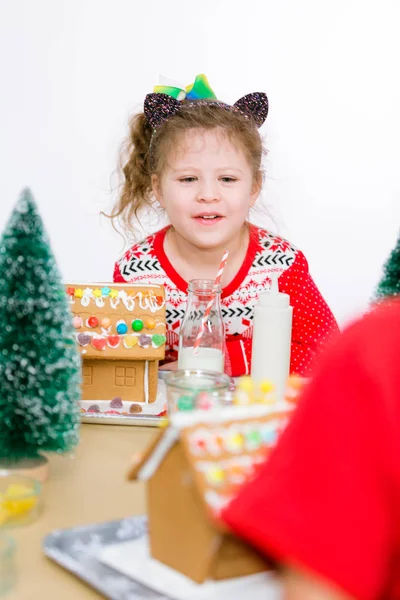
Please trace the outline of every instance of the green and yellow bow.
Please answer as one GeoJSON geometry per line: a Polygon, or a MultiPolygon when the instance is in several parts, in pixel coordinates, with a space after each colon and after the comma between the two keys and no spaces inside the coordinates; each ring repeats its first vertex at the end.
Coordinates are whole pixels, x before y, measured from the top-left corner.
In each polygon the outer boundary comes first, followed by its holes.
{"type": "Polygon", "coordinates": [[[195,79],[195,82],[183,88],[173,82],[169,82],[168,80],[164,80],[161,84],[154,86],[153,93],[162,93],[170,96],[177,100],[181,101],[185,99],[190,100],[197,100],[201,99],[216,100],[217,98],[209,84],[207,77],[203,74],[198,74],[195,79]]]}

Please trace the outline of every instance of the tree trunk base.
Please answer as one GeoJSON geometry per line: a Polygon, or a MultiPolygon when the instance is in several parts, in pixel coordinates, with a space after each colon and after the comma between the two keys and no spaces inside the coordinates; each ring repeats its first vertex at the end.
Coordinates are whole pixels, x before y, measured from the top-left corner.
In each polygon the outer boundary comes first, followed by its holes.
{"type": "Polygon", "coordinates": [[[0,460],[0,470],[4,470],[11,471],[19,475],[24,475],[32,478],[38,481],[43,482],[47,480],[49,473],[49,464],[48,459],[44,456],[39,455],[39,456],[32,458],[26,458],[15,461],[10,461],[0,460]]]}

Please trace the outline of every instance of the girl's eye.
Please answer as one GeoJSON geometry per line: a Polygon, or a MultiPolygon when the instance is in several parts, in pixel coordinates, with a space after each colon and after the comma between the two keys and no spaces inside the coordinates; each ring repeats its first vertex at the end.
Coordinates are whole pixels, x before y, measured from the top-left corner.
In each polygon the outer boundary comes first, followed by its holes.
{"type": "Polygon", "coordinates": [[[189,183],[195,182],[194,181],[197,179],[194,177],[186,177],[179,180],[182,182],[189,183]]]}
{"type": "Polygon", "coordinates": [[[221,178],[224,183],[228,183],[235,182],[236,180],[235,178],[227,176],[228,177],[223,177],[221,178]]]}

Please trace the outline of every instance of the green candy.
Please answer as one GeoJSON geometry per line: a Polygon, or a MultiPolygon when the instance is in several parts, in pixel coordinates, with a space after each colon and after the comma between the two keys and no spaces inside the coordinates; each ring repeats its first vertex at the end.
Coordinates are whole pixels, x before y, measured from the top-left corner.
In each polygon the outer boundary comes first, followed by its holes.
{"type": "Polygon", "coordinates": [[[159,334],[154,334],[152,337],[152,342],[155,347],[158,348],[165,344],[166,340],[166,339],[165,335],[159,334]]]}
{"type": "Polygon", "coordinates": [[[139,319],[134,319],[136,320],[132,321],[132,329],[137,332],[141,331],[142,330],[144,326],[143,321],[139,319]]]}
{"type": "Polygon", "coordinates": [[[246,435],[246,440],[251,447],[255,448],[259,447],[262,443],[262,439],[260,431],[254,430],[249,432],[246,435]]]}
{"type": "Polygon", "coordinates": [[[184,396],[180,396],[177,403],[177,407],[179,411],[189,411],[193,410],[194,407],[193,396],[188,396],[182,395],[184,396]]]}

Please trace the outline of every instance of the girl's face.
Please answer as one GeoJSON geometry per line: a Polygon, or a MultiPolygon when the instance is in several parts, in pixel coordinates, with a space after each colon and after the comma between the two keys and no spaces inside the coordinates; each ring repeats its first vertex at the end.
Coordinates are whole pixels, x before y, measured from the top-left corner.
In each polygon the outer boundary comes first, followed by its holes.
{"type": "Polygon", "coordinates": [[[225,248],[240,232],[243,225],[247,218],[250,207],[255,203],[261,187],[254,180],[250,166],[241,148],[235,146],[218,130],[205,131],[194,129],[187,132],[178,148],[170,153],[165,170],[161,176],[153,175],[153,191],[159,203],[166,211],[170,221],[176,232],[191,244],[204,249],[225,248]]]}

